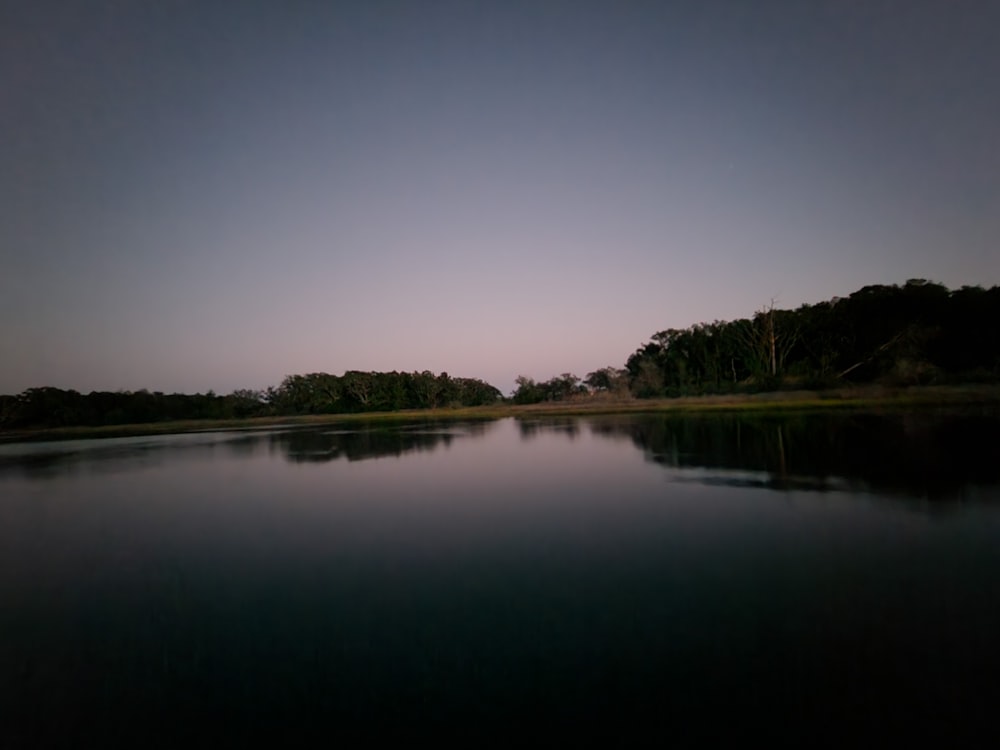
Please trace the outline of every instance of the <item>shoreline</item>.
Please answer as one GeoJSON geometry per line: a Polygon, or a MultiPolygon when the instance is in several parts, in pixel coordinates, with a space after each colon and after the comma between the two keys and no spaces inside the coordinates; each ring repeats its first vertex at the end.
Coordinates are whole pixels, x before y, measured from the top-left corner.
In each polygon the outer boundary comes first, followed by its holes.
{"type": "Polygon", "coordinates": [[[256,417],[237,419],[181,420],[149,423],[28,429],[0,431],[0,443],[194,433],[208,431],[245,430],[346,423],[388,423],[421,420],[436,421],[493,420],[508,417],[542,417],[632,414],[754,413],[758,414],[849,409],[895,409],[941,407],[1000,406],[1000,385],[952,385],[897,388],[870,386],[814,391],[804,390],[692,396],[652,399],[621,398],[597,394],[567,401],[524,405],[506,403],[490,406],[371,412],[256,417]]]}

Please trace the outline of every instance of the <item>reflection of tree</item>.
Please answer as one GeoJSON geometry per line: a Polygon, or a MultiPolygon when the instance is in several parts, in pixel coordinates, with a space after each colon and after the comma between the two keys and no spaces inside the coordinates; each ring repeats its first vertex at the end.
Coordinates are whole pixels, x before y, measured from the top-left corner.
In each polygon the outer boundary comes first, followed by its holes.
{"type": "Polygon", "coordinates": [[[185,434],[123,438],[107,438],[61,441],[39,444],[23,443],[23,449],[5,453],[0,453],[0,476],[6,473],[21,474],[35,480],[69,476],[81,472],[106,474],[163,464],[165,460],[182,454],[188,457],[200,454],[210,454],[220,445],[231,446],[239,442],[242,446],[235,449],[249,456],[257,437],[250,435],[233,438],[221,433],[193,433],[185,434]]]}
{"type": "Polygon", "coordinates": [[[767,487],[830,489],[832,477],[881,491],[933,498],[959,497],[968,484],[1000,484],[1000,443],[981,437],[995,432],[996,416],[944,413],[896,414],[829,413],[808,415],[755,417],[731,415],[610,417],[590,422],[592,433],[607,437],[627,436],[651,460],[668,466],[719,468],[768,473],[767,487]]]}
{"type": "Polygon", "coordinates": [[[457,437],[484,434],[493,422],[399,424],[378,426],[357,424],[276,431],[234,433],[210,433],[104,440],[100,439],[54,443],[48,449],[0,452],[0,478],[6,473],[20,474],[37,480],[69,475],[81,471],[113,472],[134,470],[139,465],[159,464],[177,457],[180,452],[189,457],[199,454],[210,454],[218,449],[238,460],[252,459],[261,448],[277,451],[293,462],[323,462],[341,458],[351,461],[384,456],[398,456],[413,451],[431,451],[442,445],[446,447],[457,437]]]}
{"type": "Polygon", "coordinates": [[[441,446],[448,447],[456,437],[471,434],[482,434],[487,428],[487,423],[470,423],[459,425],[440,425],[374,426],[368,425],[352,428],[342,427],[338,429],[325,428],[271,433],[269,437],[272,447],[276,447],[290,460],[297,463],[330,461],[342,458],[351,461],[390,456],[399,456],[411,452],[431,451],[441,446]]]}
{"type": "Polygon", "coordinates": [[[70,450],[8,456],[0,456],[0,476],[9,473],[21,474],[32,479],[49,479],[68,475],[77,471],[81,462],[81,453],[70,450]]]}
{"type": "Polygon", "coordinates": [[[580,421],[574,417],[566,419],[517,419],[521,440],[529,440],[544,432],[552,432],[562,434],[573,440],[580,432],[580,421]]]}

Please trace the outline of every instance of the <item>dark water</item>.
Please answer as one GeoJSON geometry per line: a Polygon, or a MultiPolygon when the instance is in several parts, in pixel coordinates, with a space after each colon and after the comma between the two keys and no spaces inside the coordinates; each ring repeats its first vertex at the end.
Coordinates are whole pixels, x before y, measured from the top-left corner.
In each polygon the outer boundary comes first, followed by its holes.
{"type": "Polygon", "coordinates": [[[541,729],[631,746],[637,741],[674,745],[766,739],[811,746],[877,737],[934,736],[965,743],[993,733],[1000,690],[1000,421],[995,414],[928,413],[901,415],[830,415],[777,419],[618,417],[573,420],[238,432],[0,446],[0,746],[17,747],[121,738],[156,745],[280,736],[286,742],[318,731],[326,739],[395,733],[530,738],[541,729]]]}

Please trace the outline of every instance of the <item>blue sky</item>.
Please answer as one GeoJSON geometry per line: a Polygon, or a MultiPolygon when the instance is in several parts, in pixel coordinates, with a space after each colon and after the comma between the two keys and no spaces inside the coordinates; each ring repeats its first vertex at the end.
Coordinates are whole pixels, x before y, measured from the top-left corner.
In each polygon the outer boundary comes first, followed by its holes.
{"type": "Polygon", "coordinates": [[[42,385],[88,390],[228,391],[276,384],[288,373],[424,369],[484,379],[509,392],[518,373],[540,378],[619,365],[656,330],[749,315],[773,299],[783,308],[845,295],[867,284],[927,278],[955,286],[1000,284],[1000,47],[994,43],[1000,7],[992,2],[436,2],[234,3],[207,0],[171,3],[6,3],[0,33],[0,393],[42,385]]]}

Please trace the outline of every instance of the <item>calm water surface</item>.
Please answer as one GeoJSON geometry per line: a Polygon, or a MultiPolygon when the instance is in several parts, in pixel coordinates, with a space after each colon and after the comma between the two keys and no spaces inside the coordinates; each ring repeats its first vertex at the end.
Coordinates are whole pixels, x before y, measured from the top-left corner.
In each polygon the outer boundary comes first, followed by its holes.
{"type": "Polygon", "coordinates": [[[31,746],[68,738],[141,737],[145,745],[211,738],[234,739],[276,730],[287,739],[318,728],[328,737],[400,731],[491,737],[502,731],[526,736],[542,727],[577,733],[610,729],[623,744],[646,735],[661,743],[698,744],[722,737],[770,737],[811,746],[845,738],[934,732],[965,740],[991,727],[1000,691],[1000,446],[996,413],[835,415],[772,419],[634,417],[205,433],[156,437],[0,445],[0,745],[31,746]]]}

